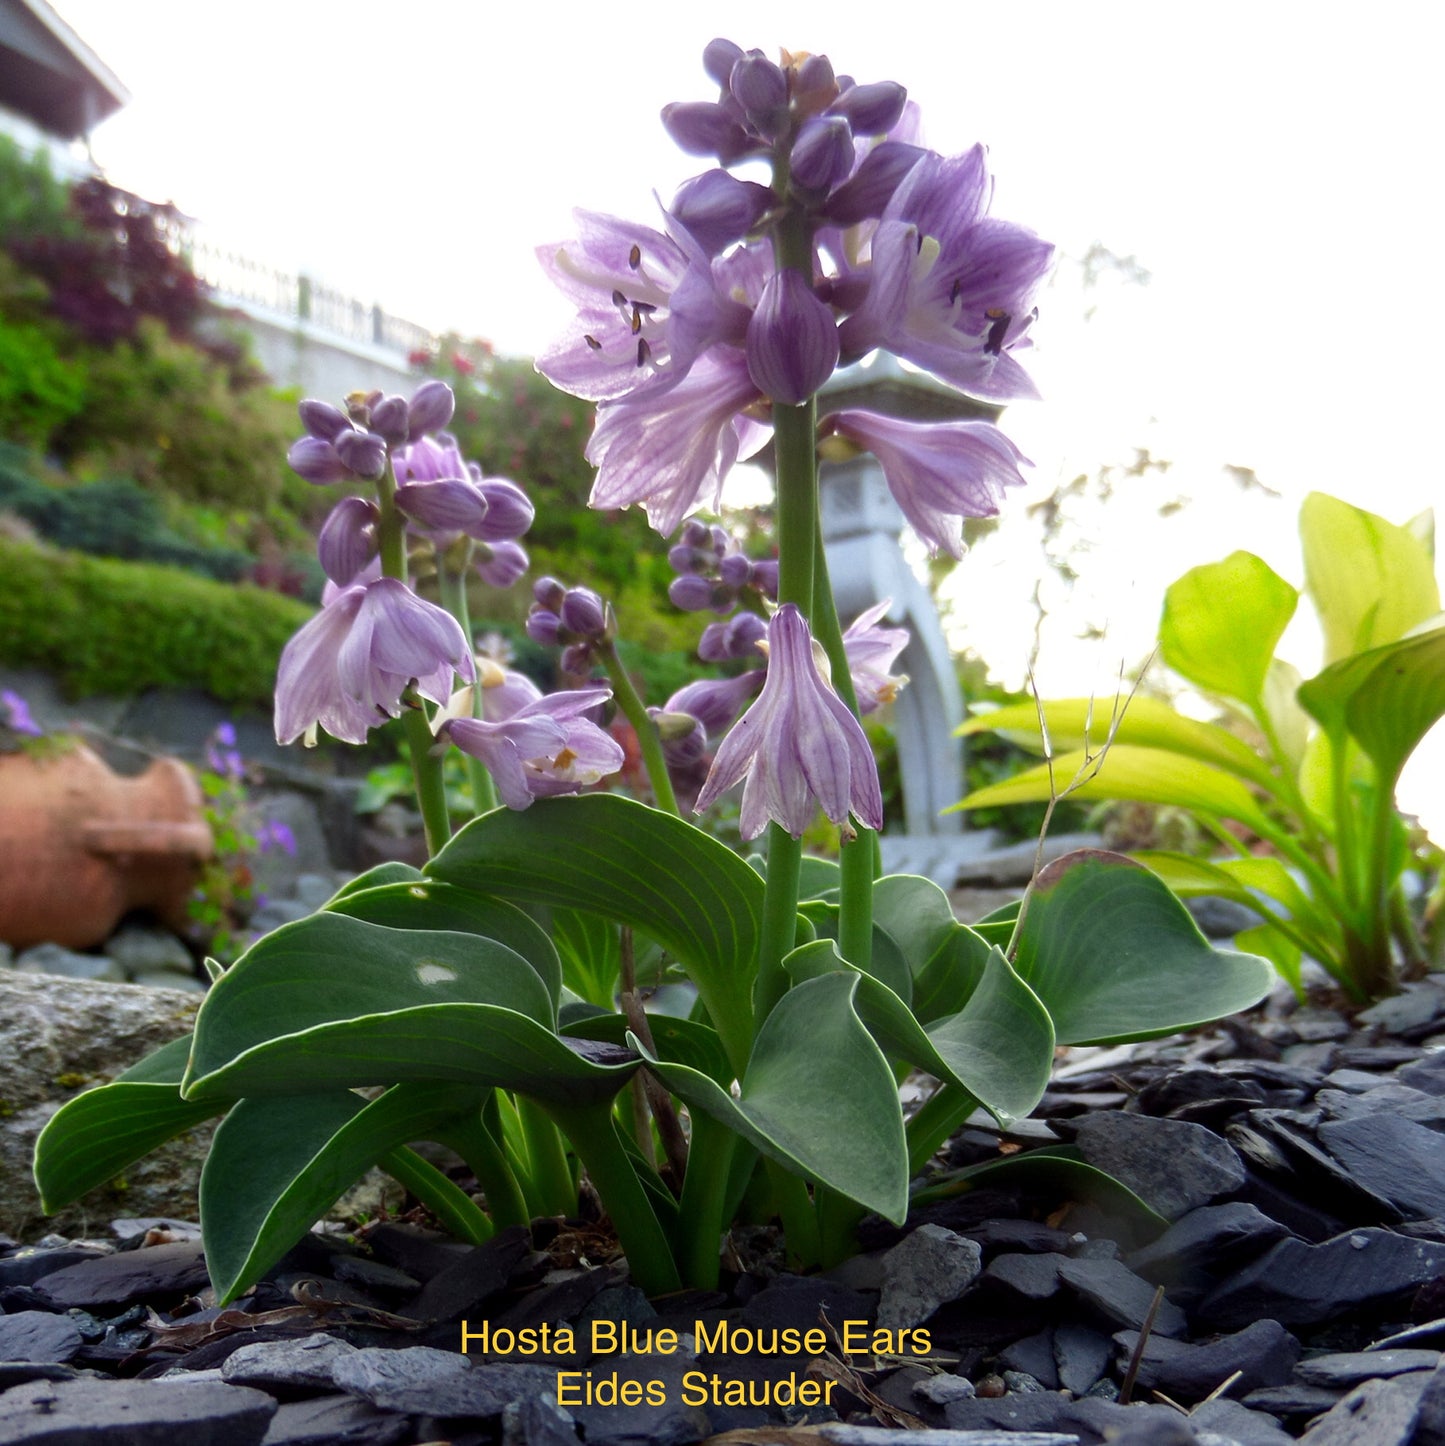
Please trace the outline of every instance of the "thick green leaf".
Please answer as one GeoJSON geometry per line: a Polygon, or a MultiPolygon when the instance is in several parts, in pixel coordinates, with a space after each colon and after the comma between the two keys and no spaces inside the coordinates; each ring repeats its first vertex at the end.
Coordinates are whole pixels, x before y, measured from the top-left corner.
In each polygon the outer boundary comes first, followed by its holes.
{"type": "MultiPolygon", "coordinates": [[[[1273,783],[1267,766],[1248,745],[1221,726],[1184,717],[1162,700],[1138,695],[1129,701],[1114,737],[1117,745],[1161,750],[1213,764],[1244,779],[1269,788],[1273,783]]],[[[1110,707],[1088,697],[1047,701],[1043,705],[1052,749],[1057,752],[1081,752],[1087,744],[1096,754],[1109,735],[1110,707]]],[[[995,730],[1014,743],[1038,754],[1044,750],[1035,703],[1012,704],[975,715],[957,730],[960,736],[995,730]]]]}
{"type": "MultiPolygon", "coordinates": [[[[1051,1073],[1055,1043],[1053,1026],[1042,1004],[1011,968],[999,949],[992,950],[981,980],[962,1010],[924,1029],[902,999],[878,979],[861,976],[855,1003],[857,1012],[889,1060],[902,1060],[968,1092],[1005,1125],[1030,1113],[1041,1098],[1051,1073]]],[[[831,940],[806,945],[789,955],[784,965],[795,979],[815,978],[847,967],[831,940]]]]}
{"type": "Polygon", "coordinates": [[[1300,947],[1272,924],[1267,923],[1239,932],[1234,942],[1249,951],[1268,959],[1301,1000],[1305,998],[1302,980],[1303,953],[1300,947]]]}
{"type": "Polygon", "coordinates": [[[344,883],[327,903],[326,907],[334,908],[337,902],[355,893],[388,885],[411,883],[423,878],[422,872],[411,865],[398,861],[389,861],[377,865],[344,883]]]}
{"type": "Polygon", "coordinates": [[[1168,587],[1160,629],[1160,646],[1165,663],[1203,690],[1258,708],[1276,645],[1297,608],[1299,592],[1255,555],[1238,550],[1222,561],[1193,568],[1168,587]]]}
{"type": "MultiPolygon", "coordinates": [[[[725,1088],[731,1084],[733,1073],[715,1031],[708,1026],[689,1019],[649,1013],[648,1020],[657,1059],[682,1063],[709,1076],[725,1088]]],[[[625,1014],[607,1014],[577,1020],[564,1031],[568,1037],[601,1040],[625,1047],[630,1026],[625,1014]]]]}
{"type": "Polygon", "coordinates": [[[1403,639],[1336,662],[1301,687],[1299,701],[1325,726],[1335,747],[1342,746],[1342,733],[1348,732],[1377,766],[1383,786],[1392,789],[1412,751],[1445,713],[1445,627],[1403,639]]]}
{"type": "Polygon", "coordinates": [[[877,880],[873,892],[873,920],[875,929],[886,933],[907,962],[910,974],[915,979],[923,974],[932,960],[946,945],[958,925],[946,893],[931,880],[916,875],[890,875],[877,880]]]}
{"type": "Polygon", "coordinates": [[[1268,992],[1273,976],[1268,962],[1253,955],[1213,950],[1199,931],[1188,912],[1154,873],[1119,854],[1080,850],[1047,865],[1032,886],[1014,967],[1048,1009],[1060,1044],[1096,1044],[1145,1038],[1194,1026],[1252,1006],[1268,992]]]}
{"type": "Polygon", "coordinates": [[[1048,801],[1053,791],[1060,795],[1076,776],[1087,779],[1068,796],[1081,801],[1108,799],[1129,800],[1176,806],[1256,825],[1270,826],[1246,786],[1236,777],[1199,760],[1156,749],[1115,744],[1100,763],[1090,764],[1082,753],[1066,753],[1055,760],[1052,781],[1046,764],[973,792],[952,808],[965,809],[1026,802],[1048,801]]]}
{"type": "Polygon", "coordinates": [[[208,1268],[220,1304],[233,1299],[275,1263],[356,1180],[398,1145],[432,1137],[433,1132],[481,1108],[482,1090],[457,1085],[401,1084],[371,1103],[348,1091],[241,1100],[217,1130],[200,1181],[200,1206],[208,1268]]]}
{"type": "MultiPolygon", "coordinates": [[[[912,998],[912,975],[907,960],[890,934],[877,926],[876,920],[873,928],[868,973],[906,1001],[912,998]]],[[[815,939],[835,943],[840,940],[841,912],[839,905],[820,900],[802,902],[799,913],[813,925],[815,939]]]]}
{"type": "Polygon", "coordinates": [[[607,1010],[612,1009],[622,960],[618,927],[606,919],[574,909],[557,908],[542,910],[550,924],[553,938],[562,961],[564,983],[580,997],[607,1010]]]}
{"type": "Polygon", "coordinates": [[[65,1103],[47,1123],[36,1142],[34,1169],[44,1211],[51,1213],[110,1180],[173,1137],[229,1109],[231,1099],[189,1103],[181,1097],[180,1088],[192,1040],[190,1033],[150,1054],[113,1081],[90,1090],[65,1103]]]}
{"type": "Polygon", "coordinates": [[[543,982],[555,1004],[561,994],[562,968],[556,947],[541,927],[520,909],[506,901],[416,875],[413,879],[338,895],[327,906],[328,911],[395,929],[446,931],[481,935],[505,946],[530,963],[543,982]]]}
{"type": "Polygon", "coordinates": [[[1299,515],[1307,588],[1318,610],[1325,637],[1327,663],[1332,663],[1397,640],[1441,609],[1431,550],[1411,526],[1402,527],[1322,493],[1307,496],[1299,515]]]}
{"type": "Polygon", "coordinates": [[[433,877],[515,900],[584,910],[633,926],[658,942],[682,962],[736,1058],[742,1047],[739,1022],[749,1017],[762,914],[763,882],[734,852],[680,819],[612,794],[539,801],[524,812],[501,809],[469,823],[427,867],[433,877]]]}
{"type": "Polygon", "coordinates": [[[886,1060],[854,1009],[854,996],[864,975],[839,972],[807,980],[786,992],[759,1032],[737,1101],[708,1075],[678,1063],[650,1061],[649,1066],[688,1107],[711,1115],[789,1171],[826,1186],[901,1225],[907,1213],[907,1151],[896,1084],[886,1060]]]}
{"type": "Polygon", "coordinates": [[[800,861],[799,878],[799,901],[824,899],[836,902],[836,897],[841,885],[841,870],[837,861],[805,855],[800,861]]]}

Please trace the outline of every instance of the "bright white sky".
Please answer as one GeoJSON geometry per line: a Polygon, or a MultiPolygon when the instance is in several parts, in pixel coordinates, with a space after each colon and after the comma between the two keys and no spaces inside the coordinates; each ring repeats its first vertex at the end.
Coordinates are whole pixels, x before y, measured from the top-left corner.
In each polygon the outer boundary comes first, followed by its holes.
{"type": "MultiPolygon", "coordinates": [[[[131,90],[132,104],[96,131],[94,153],[118,184],[177,204],[221,241],[285,270],[300,270],[431,327],[486,337],[507,354],[536,352],[567,317],[534,263],[534,247],[567,237],[574,205],[644,219],[703,163],[675,151],[656,119],[667,100],[711,98],[699,54],[718,29],[744,46],[820,50],[858,80],[899,79],[924,108],[927,141],[945,153],[985,141],[997,178],[995,213],[1031,226],[1077,259],[1095,242],[1138,259],[1153,277],[1146,288],[1108,282],[1087,298],[1067,262],[1036,326],[1033,369],[1046,401],[1013,407],[1004,424],[1036,463],[1034,491],[1147,450],[1175,464],[1162,479],[1134,485],[1134,501],[1099,513],[1079,594],[1045,629],[1038,673],[1046,695],[1083,690],[1142,658],[1152,640],[1163,586],[1189,566],[1247,546],[1296,583],[1301,581],[1293,521],[1303,495],[1318,488],[1402,522],[1440,497],[1439,405],[1445,284],[1435,250],[1443,111],[1438,26],[1428,7],[1387,0],[1368,14],[1335,0],[1219,0],[1209,5],[1042,0],[1004,5],[917,0],[908,5],[739,0],[720,10],[668,0],[533,4],[279,0],[215,9],[186,0],[52,0],[58,10],[131,90]],[[1243,493],[1221,468],[1251,467],[1283,500],[1243,493]],[[1108,623],[1107,640],[1087,650],[1069,641],[1085,620],[1108,623]],[[1193,501],[1166,521],[1153,508],[1179,491],[1193,501]]],[[[957,573],[955,625],[1003,679],[1018,681],[1030,646],[1038,545],[1020,515],[1028,499],[957,573]]],[[[1411,788],[1416,808],[1445,815],[1445,772],[1438,763],[1411,788]]],[[[1311,638],[1300,630],[1295,661],[1312,671],[1311,638]]]]}

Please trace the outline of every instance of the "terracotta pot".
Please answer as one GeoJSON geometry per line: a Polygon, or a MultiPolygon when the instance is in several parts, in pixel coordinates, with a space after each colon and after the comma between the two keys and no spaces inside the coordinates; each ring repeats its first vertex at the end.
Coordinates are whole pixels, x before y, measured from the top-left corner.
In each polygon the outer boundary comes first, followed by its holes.
{"type": "Polygon", "coordinates": [[[146,909],[178,933],[187,925],[187,900],[214,846],[196,779],[178,759],[160,758],[134,779],[118,776],[91,750],[79,745],[50,754],[0,753],[0,939],[19,949],[46,941],[80,949],[102,943],[130,909],[146,909]]]}

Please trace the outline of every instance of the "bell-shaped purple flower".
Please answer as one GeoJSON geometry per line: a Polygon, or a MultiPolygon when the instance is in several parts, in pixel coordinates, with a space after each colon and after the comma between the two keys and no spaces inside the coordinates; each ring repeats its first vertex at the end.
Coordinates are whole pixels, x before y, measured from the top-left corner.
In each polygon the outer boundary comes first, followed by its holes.
{"type": "Polygon", "coordinates": [[[450,420],[455,406],[454,395],[449,385],[439,379],[432,378],[422,383],[407,404],[408,440],[413,442],[444,427],[450,420]]]}
{"type": "Polygon", "coordinates": [[[730,678],[699,680],[680,689],[667,700],[663,711],[670,714],[688,714],[697,720],[707,735],[720,735],[730,726],[742,708],[757,695],[765,679],[764,669],[752,669],[730,678]]]}
{"type": "Polygon", "coordinates": [[[384,577],[374,582],[345,588],[288,642],[280,660],[275,698],[275,730],[278,742],[286,744],[320,727],[346,742],[363,743],[370,728],[400,713],[402,695],[409,686],[441,705],[449,700],[454,673],[470,681],[475,675],[474,659],[459,626],[449,614],[417,597],[399,580],[384,577]]]}
{"type": "Polygon", "coordinates": [[[882,797],[875,760],[858,722],[819,672],[807,623],[794,604],[784,604],[769,625],[769,664],[761,695],[721,744],[694,811],[701,811],[744,778],[740,830],[744,841],[757,837],[771,820],[799,838],[820,809],[847,834],[851,833],[850,814],[869,828],[882,828],[882,797]]]}
{"type": "Polygon", "coordinates": [[[1018,466],[1030,464],[1004,433],[990,423],[966,420],[927,422],[907,421],[861,410],[842,410],[826,418],[827,428],[873,454],[881,464],[887,485],[910,525],[934,553],[941,549],[958,559],[963,555],[962,518],[995,516],[1006,488],[1025,484],[1018,466]]]}
{"type": "Polygon", "coordinates": [[[891,605],[892,599],[885,599],[859,616],[844,633],[842,640],[860,712],[866,714],[894,700],[898,692],[909,681],[905,675],[891,675],[891,668],[911,638],[906,628],[886,628],[878,626],[891,605]]]}
{"type": "Polygon", "coordinates": [[[714,102],[674,102],[664,107],[660,115],[664,126],[674,143],[687,154],[714,157],[726,165],[765,149],[764,142],[750,134],[734,111],[714,102]]]}
{"type": "Polygon", "coordinates": [[[349,586],[378,553],[377,526],[380,514],[375,504],[364,498],[348,497],[339,501],[325,520],[318,537],[318,553],[321,564],[329,579],[340,587],[349,586]]]}
{"type": "Polygon", "coordinates": [[[721,614],[731,609],[736,604],[736,590],[722,585],[712,579],[695,574],[688,574],[675,578],[668,586],[668,596],[673,605],[683,611],[693,612],[711,610],[721,614]]]}
{"type": "Polygon", "coordinates": [[[518,485],[506,478],[496,477],[476,480],[477,489],[486,504],[486,513],[479,532],[472,534],[481,540],[495,544],[511,541],[527,532],[535,517],[534,505],[518,485]]]}
{"type": "Polygon", "coordinates": [[[698,359],[685,378],[665,392],[625,398],[599,408],[596,426],[586,451],[587,460],[599,469],[590,502],[596,508],[615,508],[642,502],[654,529],[669,536],[710,490],[715,500],[727,472],[743,453],[745,439],[759,445],[764,437],[741,423],[738,414],[758,399],[758,389],[750,377],[744,357],[728,349],[718,349],[698,359]]]}
{"type": "Polygon", "coordinates": [[[887,81],[861,85],[855,84],[841,91],[830,107],[830,113],[846,118],[853,134],[860,136],[881,135],[889,131],[901,118],[907,99],[906,88],[896,82],[887,81]]]}
{"type": "Polygon", "coordinates": [[[601,640],[607,626],[607,608],[602,598],[593,590],[583,587],[568,590],[563,599],[559,616],[562,627],[576,638],[601,640]]]}
{"type": "Polygon", "coordinates": [[[729,89],[732,96],[741,107],[752,127],[770,141],[780,135],[788,124],[788,78],[782,68],[757,51],[742,55],[735,63],[729,78],[729,89]]]}
{"type": "Polygon", "coordinates": [[[526,703],[501,721],[457,717],[444,722],[441,731],[463,751],[482,760],[491,775],[503,804],[515,810],[527,809],[535,798],[576,792],[621,768],[625,755],[620,745],[599,727],[582,716],[612,695],[609,688],[590,688],[558,693],[526,703]]]}
{"type": "Polygon", "coordinates": [[[706,74],[721,88],[726,88],[734,65],[744,54],[742,48],[735,43],[724,38],[717,38],[710,42],[703,50],[703,66],[706,74]]]}
{"type": "Polygon", "coordinates": [[[353,479],[355,474],[346,465],[330,441],[308,434],[293,443],[287,454],[287,462],[291,469],[305,480],[316,485],[324,485],[353,479]]]}
{"type": "Polygon", "coordinates": [[[927,153],[923,148],[900,141],[890,140],[881,143],[871,149],[848,180],[831,194],[822,208],[823,217],[837,225],[848,226],[881,216],[898,187],[912,169],[927,153]]]}
{"type": "Polygon", "coordinates": [[[809,398],[831,377],[839,358],[839,337],[831,308],[817,298],[807,280],[797,271],[787,268],[774,274],[768,281],[747,330],[746,345],[748,371],[755,385],[775,402],[796,406],[809,398]]]}

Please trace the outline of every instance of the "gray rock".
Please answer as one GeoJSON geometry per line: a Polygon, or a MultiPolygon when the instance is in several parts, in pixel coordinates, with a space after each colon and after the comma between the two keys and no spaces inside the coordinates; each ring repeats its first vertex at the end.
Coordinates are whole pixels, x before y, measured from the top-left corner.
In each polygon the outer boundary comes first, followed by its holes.
{"type": "MultiPolygon", "coordinates": [[[[662,1405],[574,1404],[570,1397],[563,1395],[554,1371],[552,1389],[578,1423],[589,1446],[690,1446],[713,1433],[709,1418],[703,1407],[682,1404],[682,1378],[684,1371],[696,1368],[694,1360],[652,1356],[608,1360],[605,1371],[593,1368],[594,1376],[610,1377],[615,1372],[620,1381],[661,1382],[665,1399],[662,1405]]],[[[732,1372],[725,1369],[716,1372],[725,1379],[756,1379],[756,1372],[748,1371],[752,1362],[739,1362],[732,1372]]]]}
{"type": "Polygon", "coordinates": [[[412,1422],[405,1416],[383,1413],[352,1397],[336,1395],[280,1404],[263,1439],[262,1446],[394,1446],[413,1435],[412,1422]]]}
{"type": "Polygon", "coordinates": [[[203,1250],[199,1241],[183,1241],[105,1256],[68,1266],[39,1278],[38,1287],[61,1309],[127,1305],[148,1297],[179,1296],[204,1289],[209,1283],[203,1250]]]}
{"type": "Polygon", "coordinates": [[[468,1358],[451,1351],[415,1346],[396,1349],[367,1347],[336,1358],[331,1368],[336,1386],[384,1410],[441,1417],[498,1417],[509,1402],[556,1389],[557,1369],[535,1365],[501,1364],[474,1366],[468,1358]]]}
{"type": "Polygon", "coordinates": [[[30,1286],[45,1275],[69,1265],[96,1258],[108,1252],[92,1248],[71,1247],[41,1248],[23,1247],[12,1255],[0,1258],[0,1288],[15,1286],[30,1286]]]}
{"type": "MultiPolygon", "coordinates": [[[[1065,1260],[1060,1263],[1060,1276],[1067,1285],[1115,1324],[1140,1330],[1154,1300],[1156,1289],[1119,1262],[1110,1260],[1065,1260]]],[[[1159,1336],[1178,1337],[1184,1335],[1187,1323],[1183,1311],[1166,1299],[1161,1301],[1151,1331],[1159,1336]]]]}
{"type": "Polygon", "coordinates": [[[0,969],[5,969],[13,967],[14,963],[14,955],[13,950],[10,945],[0,940],[0,969]]]}
{"type": "Polygon", "coordinates": [[[1006,1289],[1013,1294],[1027,1301],[1040,1301],[1052,1298],[1060,1289],[1059,1266],[1063,1257],[1054,1255],[1034,1255],[1012,1253],[997,1256],[982,1273],[980,1280],[1006,1289]]]}
{"type": "Polygon", "coordinates": [[[822,1440],[834,1446],[1079,1446],[1078,1434],[1041,1431],[944,1430],[899,1430],[872,1426],[828,1423],[819,1428],[822,1440]]]}
{"type": "Polygon", "coordinates": [[[335,881],[329,874],[313,873],[302,873],[295,881],[294,896],[298,902],[303,904],[313,911],[321,909],[335,893],[337,886],[335,881]]]}
{"type": "MultiPolygon", "coordinates": [[[[1238,1372],[1238,1379],[1226,1393],[1237,1398],[1255,1390],[1288,1383],[1301,1354],[1299,1341],[1274,1320],[1258,1320],[1240,1332],[1198,1345],[1151,1335],[1141,1355],[1137,1378],[1139,1386],[1158,1390],[1183,1403],[1193,1403],[1210,1395],[1238,1372]]],[[[1120,1351],[1116,1365],[1122,1376],[1140,1341],[1138,1331],[1126,1331],[1114,1336],[1120,1351]]]]}
{"type": "Polygon", "coordinates": [[[944,1410],[948,1427],[962,1431],[995,1429],[1016,1432],[1056,1432],[1092,1442],[1111,1438],[1155,1420],[1181,1421],[1178,1413],[1168,1407],[1145,1404],[1126,1406],[1094,1396],[1073,1400],[1059,1393],[1046,1392],[1027,1395],[967,1399],[949,1403],[944,1410]]]}
{"type": "Polygon", "coordinates": [[[83,1337],[74,1322],[65,1317],[42,1311],[24,1310],[11,1314],[0,1314],[0,1361],[63,1364],[69,1361],[81,1347],[83,1337]]]}
{"type": "Polygon", "coordinates": [[[1048,1329],[1014,1342],[998,1353],[998,1365],[1006,1386],[1012,1391],[1046,1389],[1058,1389],[1061,1384],[1055,1363],[1053,1331],[1048,1329]],[[1020,1384],[1021,1377],[1029,1382],[1027,1386],[1020,1384]]]}
{"type": "Polygon", "coordinates": [[[8,970],[0,976],[0,1097],[9,1111],[0,1116],[0,1228],[22,1238],[33,1238],[43,1227],[81,1236],[96,1230],[97,1222],[124,1215],[193,1217],[200,1169],[212,1128],[209,1124],[170,1143],[126,1169],[123,1187],[105,1185],[45,1221],[30,1173],[36,1137],[58,1107],[83,1086],[104,1083],[191,1028],[198,996],[130,985],[82,982],[8,970]]]}
{"type": "Polygon", "coordinates": [[[546,1394],[507,1405],[503,1413],[503,1446],[575,1446],[577,1439],[576,1421],[567,1411],[558,1406],[552,1396],[546,1394]]]}
{"type": "Polygon", "coordinates": [[[249,922],[250,929],[259,935],[267,933],[286,924],[309,916],[312,911],[305,905],[293,899],[272,898],[253,914],[249,922]]]}
{"type": "Polygon", "coordinates": [[[1111,1355],[1111,1341],[1101,1333],[1084,1326],[1070,1323],[1061,1325],[1054,1332],[1053,1350],[1059,1384],[1077,1395],[1084,1395],[1105,1375],[1111,1355]]]}
{"type": "Polygon", "coordinates": [[[1246,1179],[1243,1164],[1229,1144],[1207,1128],[1186,1122],[1114,1111],[1086,1116],[1074,1121],[1076,1143],[1088,1163],[1118,1178],[1165,1218],[1173,1220],[1241,1187],[1246,1179]]]}
{"type": "Polygon", "coordinates": [[[193,963],[190,953],[179,939],[168,930],[131,923],[124,925],[106,943],[105,950],[130,976],[154,972],[169,972],[189,977],[193,974],[193,963]]]}
{"type": "Polygon", "coordinates": [[[1445,1096],[1445,1048],[1435,1050],[1419,1060],[1399,1069],[1396,1075],[1398,1082],[1432,1095],[1445,1096]]]}
{"type": "Polygon", "coordinates": [[[1319,1043],[1340,1041],[1348,1038],[1352,1032],[1349,1021],[1336,1011],[1322,1008],[1307,1007],[1296,1010],[1287,1021],[1302,1043],[1319,1043]]]}
{"type": "Polygon", "coordinates": [[[131,976],[130,982],[140,987],[178,990],[183,992],[201,995],[206,992],[207,986],[195,977],[186,977],[171,971],[148,971],[131,976]]]}
{"type": "MultiPolygon", "coordinates": [[[[294,854],[279,846],[273,846],[257,852],[250,861],[257,891],[269,897],[289,897],[296,894],[299,880],[304,877],[328,877],[334,864],[316,801],[300,792],[285,790],[251,794],[241,821],[254,836],[265,837],[267,828],[280,826],[288,830],[295,845],[294,854]]],[[[326,896],[319,901],[323,903],[335,891],[328,878],[326,896]]]]}
{"type": "Polygon", "coordinates": [[[1266,1316],[1289,1326],[1317,1325],[1361,1308],[1384,1304],[1445,1273],[1445,1244],[1420,1241],[1380,1228],[1354,1230],[1314,1246],[1293,1238],[1281,1242],[1206,1297],[1197,1308],[1200,1318],[1220,1328],[1240,1327],[1266,1316]]]}
{"type": "Polygon", "coordinates": [[[15,962],[15,969],[19,972],[35,973],[68,979],[96,982],[123,982],[126,977],[123,967],[109,956],[80,953],[51,942],[31,947],[20,954],[15,962]]]}
{"type": "Polygon", "coordinates": [[[1409,1219],[1445,1215],[1445,1144],[1438,1133],[1422,1125],[1389,1113],[1374,1117],[1329,1121],[1320,1126],[1317,1133],[1322,1144],[1344,1166],[1359,1183],[1392,1203],[1409,1219]]]}
{"type": "Polygon", "coordinates": [[[1183,901],[1199,930],[1210,939],[1228,939],[1259,924],[1259,917],[1254,911],[1235,901],[1214,896],[1199,896],[1183,901]]]}
{"type": "Polygon", "coordinates": [[[1445,1097],[1435,1096],[1399,1083],[1388,1082],[1358,1094],[1330,1089],[1319,1092],[1314,1101],[1330,1119],[1357,1119],[1389,1114],[1421,1124],[1437,1131],[1445,1131],[1445,1097]]]}
{"type": "Polygon", "coordinates": [[[1250,1392],[1242,1398],[1242,1405],[1278,1417],[1314,1417],[1329,1411],[1341,1398],[1343,1392],[1322,1387],[1306,1385],[1296,1380],[1285,1384],[1250,1392]]]}
{"type": "Polygon", "coordinates": [[[1425,1392],[1433,1373],[1420,1373],[1387,1380],[1369,1380],[1354,1389],[1311,1426],[1300,1440],[1311,1446],[1409,1446],[1416,1436],[1416,1429],[1425,1392]]]}
{"type": "Polygon", "coordinates": [[[1357,1024],[1369,1027],[1378,1027],[1389,1033],[1400,1033],[1425,1026],[1445,1012],[1445,994],[1434,984],[1422,982],[1404,984],[1401,994],[1388,997],[1360,1012],[1356,1017],[1357,1024]]]}
{"type": "Polygon", "coordinates": [[[1300,1361],[1295,1372],[1298,1379],[1308,1384],[1347,1390],[1370,1379],[1391,1377],[1417,1371],[1435,1370],[1441,1362],[1441,1352],[1432,1350],[1391,1350],[1330,1353],[1300,1361]]]}
{"type": "Polygon", "coordinates": [[[951,1401],[974,1397],[976,1393],[973,1383],[965,1377],[951,1374],[935,1374],[915,1383],[911,1389],[915,1397],[931,1405],[944,1406],[951,1401]]]}
{"type": "Polygon", "coordinates": [[[414,1318],[426,1321],[441,1321],[462,1318],[496,1295],[506,1284],[512,1272],[530,1248],[528,1232],[523,1227],[513,1227],[502,1231],[482,1245],[468,1249],[459,1256],[447,1256],[449,1263],[432,1277],[407,1309],[414,1318]]]}
{"type": "Polygon", "coordinates": [[[917,1228],[883,1256],[884,1282],[878,1313],[879,1327],[895,1329],[921,1325],[944,1303],[957,1299],[978,1277],[982,1268],[979,1244],[939,1225],[925,1224],[917,1228]]]}
{"type": "Polygon", "coordinates": [[[65,1446],[81,1442],[96,1446],[169,1446],[181,1439],[189,1446],[259,1446],[277,1405],[267,1394],[248,1388],[202,1382],[187,1387],[159,1381],[82,1379],[64,1382],[34,1382],[11,1389],[0,1400],[0,1446],[65,1446]]]}
{"type": "Polygon", "coordinates": [[[354,1353],[356,1348],[336,1337],[317,1332],[298,1339],[253,1342],[242,1346],[228,1355],[220,1367],[222,1380],[232,1384],[254,1385],[264,1389],[275,1387],[326,1390],[335,1388],[334,1368],[337,1361],[354,1353]]]}
{"type": "Polygon", "coordinates": [[[1240,1446],[1292,1446],[1293,1438],[1270,1416],[1247,1408],[1239,1402],[1227,1399],[1217,1399],[1201,1403],[1191,1414],[1190,1422],[1202,1435],[1214,1434],[1240,1446]]]}
{"type": "Polygon", "coordinates": [[[1200,1207],[1179,1218],[1158,1239],[1130,1255],[1128,1265],[1147,1280],[1168,1287],[1179,1303],[1186,1304],[1195,1299],[1222,1270],[1230,1269],[1257,1255],[1289,1234],[1286,1228],[1249,1203],[1231,1202],[1221,1205],[1200,1207]]]}

